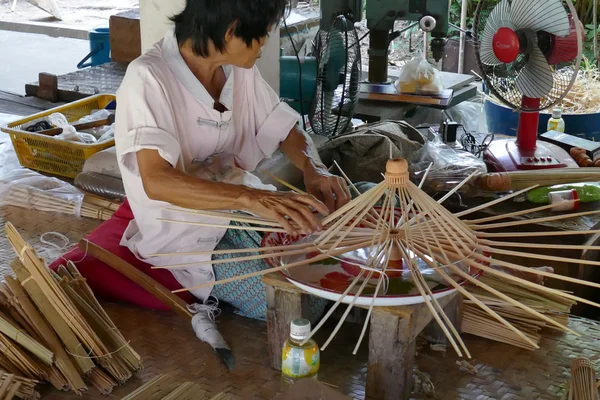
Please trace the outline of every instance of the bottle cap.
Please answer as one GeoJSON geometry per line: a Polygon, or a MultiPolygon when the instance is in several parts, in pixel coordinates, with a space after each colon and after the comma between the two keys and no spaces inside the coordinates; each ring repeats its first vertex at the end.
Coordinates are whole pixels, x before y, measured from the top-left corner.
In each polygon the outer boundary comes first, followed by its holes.
{"type": "Polygon", "coordinates": [[[552,118],[556,119],[560,119],[562,116],[562,110],[559,108],[554,108],[552,114],[552,118]]]}
{"type": "Polygon", "coordinates": [[[295,341],[302,341],[308,338],[310,334],[311,330],[311,325],[309,320],[300,318],[292,321],[291,323],[290,334],[291,339],[295,341]]]}

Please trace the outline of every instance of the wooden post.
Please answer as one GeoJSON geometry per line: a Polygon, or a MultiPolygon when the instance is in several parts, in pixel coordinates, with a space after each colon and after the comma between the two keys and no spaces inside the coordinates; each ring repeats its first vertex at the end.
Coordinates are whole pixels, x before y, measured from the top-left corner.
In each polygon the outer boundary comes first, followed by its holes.
{"type": "Polygon", "coordinates": [[[308,309],[308,296],[299,291],[290,291],[281,289],[267,284],[267,322],[269,353],[272,367],[281,371],[282,361],[282,348],[289,335],[290,324],[294,319],[303,317],[308,309]]]}
{"type": "Polygon", "coordinates": [[[369,349],[366,390],[370,398],[378,400],[393,400],[408,399],[412,390],[413,366],[415,355],[416,343],[415,338],[411,338],[411,332],[412,318],[393,315],[375,308],[372,314],[369,338],[369,349]]]}
{"type": "MultiPolygon", "coordinates": [[[[413,388],[413,369],[416,347],[416,338],[432,320],[433,316],[424,303],[415,306],[401,307],[376,307],[371,317],[369,339],[369,351],[366,390],[367,398],[375,400],[394,400],[409,399],[413,388]]],[[[449,304],[454,303],[459,295],[455,293],[438,300],[440,306],[446,310],[449,304]]]]}

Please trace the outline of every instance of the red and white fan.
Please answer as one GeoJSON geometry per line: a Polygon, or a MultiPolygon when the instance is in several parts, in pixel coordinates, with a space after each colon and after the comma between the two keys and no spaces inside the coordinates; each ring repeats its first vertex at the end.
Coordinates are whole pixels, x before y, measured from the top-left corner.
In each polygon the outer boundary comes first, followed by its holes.
{"type": "Polygon", "coordinates": [[[473,29],[477,48],[476,55],[486,87],[504,104],[520,113],[516,140],[495,140],[484,155],[490,169],[497,171],[510,171],[555,168],[578,167],[573,159],[560,147],[537,140],[540,111],[551,107],[561,101],[571,88],[577,76],[582,57],[583,29],[571,0],[480,0],[476,12],[473,29]]]}

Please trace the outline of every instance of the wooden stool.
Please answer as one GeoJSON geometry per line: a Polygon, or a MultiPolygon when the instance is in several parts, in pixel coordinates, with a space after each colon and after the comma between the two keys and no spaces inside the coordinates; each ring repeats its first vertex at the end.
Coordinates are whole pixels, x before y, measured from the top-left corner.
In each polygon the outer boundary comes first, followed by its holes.
{"type": "MultiPolygon", "coordinates": [[[[370,323],[366,397],[377,400],[388,400],[409,399],[412,389],[413,365],[415,356],[416,338],[430,323],[429,334],[437,329],[432,324],[437,324],[425,303],[413,306],[397,307],[374,307],[370,323]]],[[[289,335],[289,327],[292,320],[307,315],[309,295],[289,282],[279,274],[268,274],[261,279],[267,285],[267,300],[268,304],[267,321],[269,351],[273,368],[280,370],[282,348],[289,335]]],[[[439,302],[454,325],[459,328],[459,310],[462,297],[456,294],[440,298],[439,302]]]]}

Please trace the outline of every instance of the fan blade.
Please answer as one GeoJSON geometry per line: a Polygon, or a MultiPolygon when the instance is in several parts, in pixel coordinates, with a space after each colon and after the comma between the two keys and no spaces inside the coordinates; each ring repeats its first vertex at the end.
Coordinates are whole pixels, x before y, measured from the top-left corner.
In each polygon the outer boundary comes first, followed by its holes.
{"type": "Polygon", "coordinates": [[[561,0],[514,0],[512,3],[510,18],[512,22],[518,30],[529,29],[535,32],[544,31],[554,35],[563,37],[569,35],[570,31],[570,21],[566,10],[561,0]]]}
{"type": "Polygon", "coordinates": [[[536,43],[531,54],[530,53],[528,62],[516,79],[516,87],[522,94],[524,96],[531,98],[542,98],[549,94],[553,87],[553,74],[551,68],[543,54],[536,43]]]}
{"type": "Polygon", "coordinates": [[[480,58],[483,64],[492,66],[502,64],[502,62],[495,56],[493,49],[493,38],[499,28],[506,27],[514,29],[514,26],[510,20],[511,8],[508,0],[503,0],[494,7],[486,21],[486,25],[482,34],[480,42],[480,58]]]}

